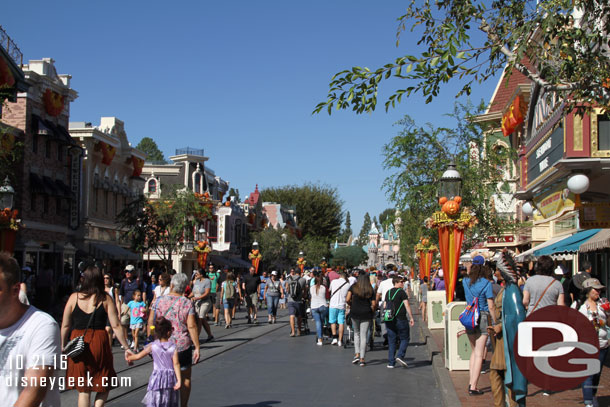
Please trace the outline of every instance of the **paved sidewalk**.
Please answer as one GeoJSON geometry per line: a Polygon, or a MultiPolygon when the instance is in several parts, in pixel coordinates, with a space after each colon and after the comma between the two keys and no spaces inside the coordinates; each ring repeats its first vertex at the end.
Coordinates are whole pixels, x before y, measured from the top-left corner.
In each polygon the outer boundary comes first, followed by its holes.
{"type": "MultiPolygon", "coordinates": [[[[444,329],[428,330],[427,326],[423,323],[417,309],[411,306],[422,329],[423,335],[432,343],[428,344],[432,354],[439,352],[434,356],[441,363],[433,363],[438,380],[445,396],[444,405],[453,407],[460,403],[464,406],[474,407],[483,406],[493,406],[490,383],[489,374],[482,374],[479,383],[479,388],[486,393],[480,396],[469,396],[467,390],[469,383],[469,371],[450,371],[444,367],[444,329]]],[[[583,405],[581,388],[544,395],[544,391],[536,386],[530,384],[528,388],[527,406],[537,407],[548,406],[558,407],[583,405]]],[[[610,364],[607,360],[602,373],[598,395],[599,407],[610,406],[610,364]]],[[[489,352],[487,362],[491,358],[491,352],[489,352]]]]}

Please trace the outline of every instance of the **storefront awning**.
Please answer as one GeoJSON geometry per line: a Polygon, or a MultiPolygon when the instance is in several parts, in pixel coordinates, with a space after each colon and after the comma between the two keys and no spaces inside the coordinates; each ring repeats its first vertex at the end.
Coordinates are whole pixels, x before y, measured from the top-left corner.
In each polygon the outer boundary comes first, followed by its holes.
{"type": "Polygon", "coordinates": [[[515,261],[520,262],[524,261],[531,256],[535,256],[534,252],[554,244],[572,235],[565,235],[558,237],[552,238],[520,254],[515,257],[515,261]]]}
{"type": "Polygon", "coordinates": [[[252,264],[240,258],[236,257],[225,257],[217,255],[210,255],[210,262],[216,266],[226,266],[234,268],[249,268],[252,264]]]}
{"type": "Polygon", "coordinates": [[[90,252],[94,257],[102,259],[109,258],[113,260],[140,260],[140,255],[132,252],[122,247],[117,245],[98,243],[90,243],[90,252]]]}
{"type": "Polygon", "coordinates": [[[578,232],[571,236],[563,239],[560,241],[541,249],[533,251],[535,256],[550,255],[558,253],[577,253],[579,250],[581,245],[585,243],[600,231],[602,229],[591,229],[589,230],[585,230],[578,232]]]}
{"type": "Polygon", "coordinates": [[[585,243],[580,246],[580,252],[587,252],[599,250],[607,248],[610,248],[610,229],[602,229],[594,236],[585,243]]]}

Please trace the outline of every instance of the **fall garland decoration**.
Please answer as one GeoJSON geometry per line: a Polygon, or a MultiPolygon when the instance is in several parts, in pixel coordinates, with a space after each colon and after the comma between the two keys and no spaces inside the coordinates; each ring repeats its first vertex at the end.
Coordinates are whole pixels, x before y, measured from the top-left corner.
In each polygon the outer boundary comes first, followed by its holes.
{"type": "Polygon", "coordinates": [[[197,241],[197,245],[194,247],[194,251],[199,254],[197,254],[197,259],[199,266],[203,269],[205,269],[208,255],[212,250],[207,241],[197,241]]]}
{"type": "Polygon", "coordinates": [[[133,169],[132,176],[135,177],[139,177],[142,173],[143,167],[145,162],[146,161],[138,157],[132,155],[132,163],[133,169]]]}
{"type": "Polygon", "coordinates": [[[64,96],[58,93],[53,91],[50,89],[46,89],[43,96],[43,100],[46,112],[51,116],[55,117],[59,115],[63,111],[64,107],[64,96]]]}
{"type": "Polygon", "coordinates": [[[104,142],[100,141],[99,143],[102,154],[102,163],[106,165],[110,165],[116,153],[117,149],[117,148],[108,144],[104,142]]]}
{"type": "Polygon", "coordinates": [[[304,268],[306,264],[306,259],[305,261],[304,257],[299,257],[297,260],[297,265],[300,269],[302,275],[304,268]]]}
{"type": "Polygon", "coordinates": [[[18,210],[14,209],[14,210],[8,209],[10,208],[6,208],[0,212],[0,229],[8,229],[13,231],[17,231],[23,227],[21,220],[17,218],[18,214],[18,210]]]}
{"type": "Polygon", "coordinates": [[[7,62],[4,58],[0,56],[0,87],[6,87],[10,88],[14,86],[15,82],[15,79],[11,71],[7,62]]]}
{"type": "Polygon", "coordinates": [[[262,254],[261,254],[259,249],[254,249],[249,253],[248,258],[252,261],[252,265],[255,269],[255,271],[258,275],[258,270],[260,262],[262,258],[262,254]]]}

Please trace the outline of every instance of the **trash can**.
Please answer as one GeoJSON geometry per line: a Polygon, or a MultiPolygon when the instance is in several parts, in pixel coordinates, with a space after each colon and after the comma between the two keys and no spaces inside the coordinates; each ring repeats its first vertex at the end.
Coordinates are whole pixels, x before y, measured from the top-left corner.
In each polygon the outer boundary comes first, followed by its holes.
{"type": "Polygon", "coordinates": [[[459,316],[464,310],[468,303],[460,301],[447,304],[445,311],[445,338],[444,342],[445,362],[445,366],[450,370],[469,370],[469,361],[471,353],[471,346],[464,327],[459,320],[459,316]]]}
{"type": "Polygon", "coordinates": [[[420,283],[418,279],[415,279],[411,280],[411,284],[413,295],[413,297],[416,301],[418,305],[421,300],[420,291],[420,283]]]}
{"type": "Polygon", "coordinates": [[[446,302],[446,297],[445,290],[435,291],[429,290],[427,295],[428,329],[445,329],[444,317],[444,313],[446,302]]]}

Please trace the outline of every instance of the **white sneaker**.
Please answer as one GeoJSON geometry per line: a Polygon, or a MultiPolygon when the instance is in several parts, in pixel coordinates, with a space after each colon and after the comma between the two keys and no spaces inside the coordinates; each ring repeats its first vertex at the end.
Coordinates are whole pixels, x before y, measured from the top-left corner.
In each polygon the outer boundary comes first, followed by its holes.
{"type": "Polygon", "coordinates": [[[337,338],[333,338],[333,341],[332,339],[331,345],[337,345],[338,341],[338,340],[337,338]]]}
{"type": "Polygon", "coordinates": [[[316,344],[318,346],[322,346],[323,344],[323,342],[321,341],[317,341],[316,344]]]}
{"type": "Polygon", "coordinates": [[[341,347],[342,346],[342,342],[340,341],[338,341],[337,344],[337,346],[341,347]]]}

